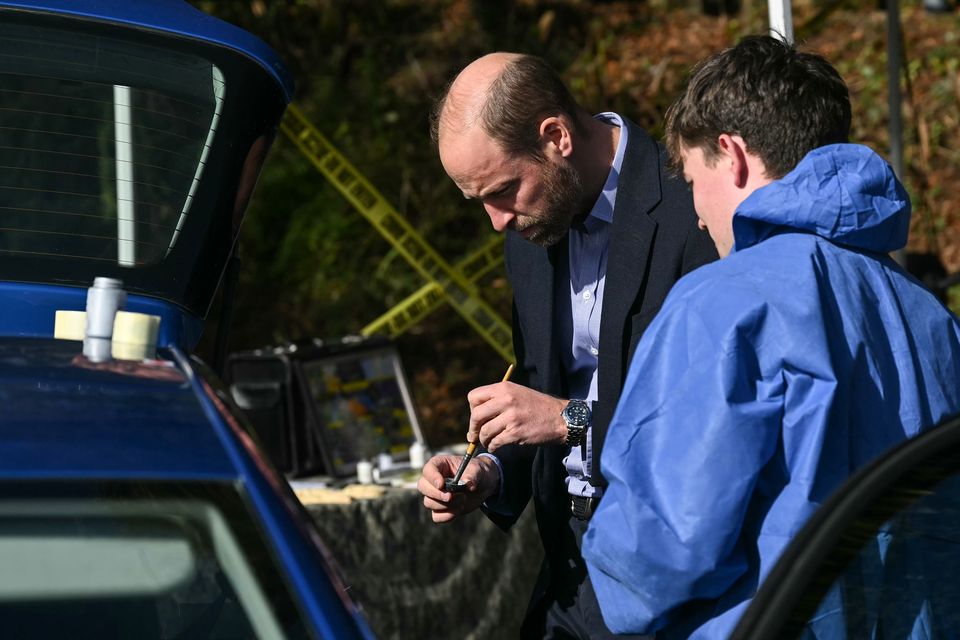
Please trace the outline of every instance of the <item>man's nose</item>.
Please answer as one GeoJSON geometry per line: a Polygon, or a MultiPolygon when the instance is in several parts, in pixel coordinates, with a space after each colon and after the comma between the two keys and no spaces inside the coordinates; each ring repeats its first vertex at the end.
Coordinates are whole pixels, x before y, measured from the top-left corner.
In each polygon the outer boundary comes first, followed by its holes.
{"type": "Polygon", "coordinates": [[[501,209],[487,203],[485,203],[484,207],[491,221],[493,228],[498,232],[503,232],[509,224],[516,216],[514,213],[501,209]]]}

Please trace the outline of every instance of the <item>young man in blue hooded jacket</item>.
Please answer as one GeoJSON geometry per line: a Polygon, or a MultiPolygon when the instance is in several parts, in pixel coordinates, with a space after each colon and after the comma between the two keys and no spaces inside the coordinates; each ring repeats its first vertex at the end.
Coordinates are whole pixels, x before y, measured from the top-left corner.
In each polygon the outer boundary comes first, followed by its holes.
{"type": "Polygon", "coordinates": [[[657,637],[726,638],[787,543],[824,499],[855,470],[885,450],[960,411],[960,330],[955,317],[887,255],[906,244],[910,212],[909,197],[887,163],[869,148],[846,143],[850,122],[848,90],[835,69],[819,56],[801,52],[773,38],[753,36],[697,65],[686,91],[667,115],[667,147],[692,189],[697,213],[723,258],[680,279],[636,349],[601,460],[609,485],[585,536],[583,551],[606,624],[615,632],[656,633],[657,637]]]}

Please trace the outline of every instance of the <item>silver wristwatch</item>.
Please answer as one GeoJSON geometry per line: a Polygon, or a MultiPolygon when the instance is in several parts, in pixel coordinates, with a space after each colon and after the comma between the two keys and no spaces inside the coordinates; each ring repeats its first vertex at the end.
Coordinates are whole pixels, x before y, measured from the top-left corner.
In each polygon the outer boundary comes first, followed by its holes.
{"type": "Polygon", "coordinates": [[[568,402],[561,415],[567,426],[567,435],[565,440],[565,444],[572,447],[579,446],[583,441],[587,428],[590,424],[591,418],[591,412],[589,403],[583,400],[579,400],[573,399],[568,402]]]}

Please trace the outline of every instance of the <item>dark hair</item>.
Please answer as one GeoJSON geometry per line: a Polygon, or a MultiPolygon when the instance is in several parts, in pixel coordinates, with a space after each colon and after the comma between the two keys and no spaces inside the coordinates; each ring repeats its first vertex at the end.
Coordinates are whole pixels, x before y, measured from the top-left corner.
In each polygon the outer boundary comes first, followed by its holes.
{"type": "MultiPolygon", "coordinates": [[[[588,135],[581,119],[585,113],[569,91],[560,77],[544,59],[531,55],[524,55],[506,64],[502,72],[491,84],[479,115],[480,125],[507,153],[527,156],[539,161],[546,160],[540,149],[539,126],[543,119],[555,115],[565,115],[579,134],[588,135]]],[[[430,116],[431,136],[435,144],[439,139],[439,125],[445,103],[451,86],[451,81],[435,104],[430,116]]]]}
{"type": "Polygon", "coordinates": [[[680,155],[681,147],[700,148],[709,163],[719,155],[718,137],[723,133],[742,136],[748,150],[762,160],[770,178],[778,179],[790,172],[809,151],[820,146],[848,141],[851,118],[851,109],[847,87],[837,71],[822,56],[797,51],[793,46],[771,36],[747,36],[735,46],[702,61],[695,66],[685,92],[668,110],[666,118],[666,142],[672,163],[677,167],[682,166],[680,155]]]}

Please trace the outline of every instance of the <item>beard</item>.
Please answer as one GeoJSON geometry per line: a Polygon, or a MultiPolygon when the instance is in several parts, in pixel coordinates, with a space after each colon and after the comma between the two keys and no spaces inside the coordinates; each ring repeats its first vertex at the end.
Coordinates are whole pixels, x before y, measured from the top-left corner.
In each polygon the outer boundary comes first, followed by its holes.
{"type": "Polygon", "coordinates": [[[518,231],[531,230],[525,239],[541,247],[553,246],[566,236],[574,219],[578,214],[578,207],[583,195],[583,186],[579,173],[567,163],[555,163],[548,161],[544,164],[542,179],[544,183],[545,203],[541,209],[530,214],[518,217],[514,229],[518,231]]]}

